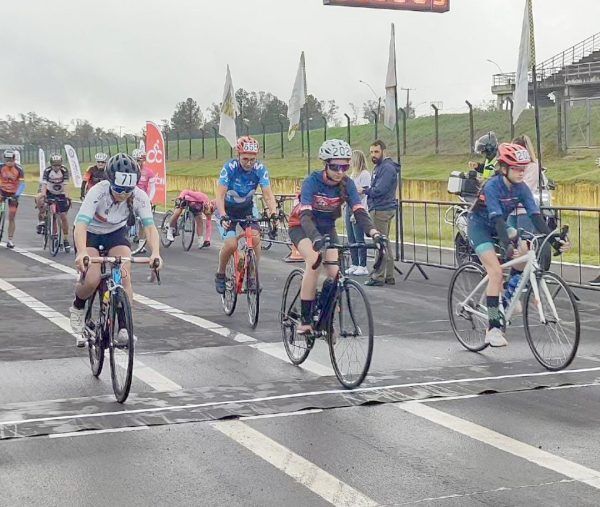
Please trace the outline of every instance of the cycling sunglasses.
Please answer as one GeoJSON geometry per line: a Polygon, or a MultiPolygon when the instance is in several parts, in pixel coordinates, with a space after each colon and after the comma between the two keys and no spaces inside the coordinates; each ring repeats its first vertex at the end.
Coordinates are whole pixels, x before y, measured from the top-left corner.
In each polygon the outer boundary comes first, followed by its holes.
{"type": "Polygon", "coordinates": [[[116,185],[111,185],[111,190],[116,193],[119,194],[128,194],[133,192],[135,188],[129,187],[118,186],[116,185]]]}
{"type": "Polygon", "coordinates": [[[347,172],[350,168],[350,164],[336,164],[328,163],[327,166],[328,169],[333,171],[336,172],[347,172]]]}

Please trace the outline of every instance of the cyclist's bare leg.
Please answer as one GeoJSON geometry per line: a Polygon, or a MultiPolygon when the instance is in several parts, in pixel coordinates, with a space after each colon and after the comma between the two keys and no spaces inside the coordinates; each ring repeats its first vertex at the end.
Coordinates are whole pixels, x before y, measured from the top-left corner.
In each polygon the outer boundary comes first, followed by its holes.
{"type": "Polygon", "coordinates": [[[237,248],[238,242],[236,237],[232,237],[225,240],[222,248],[219,253],[219,262],[218,273],[224,274],[227,263],[237,248]]]}
{"type": "Polygon", "coordinates": [[[262,251],[260,237],[260,233],[258,230],[252,229],[253,247],[254,250],[256,255],[257,263],[261,260],[260,259],[262,251]]]}
{"type": "Polygon", "coordinates": [[[205,240],[210,242],[211,241],[212,231],[212,214],[206,214],[205,217],[206,222],[205,223],[205,240]]]}
{"type": "Polygon", "coordinates": [[[170,228],[175,228],[177,224],[177,222],[183,210],[183,209],[178,207],[174,209],[173,214],[173,215],[169,224],[170,228]]]}
{"type": "MultiPolygon", "coordinates": [[[[89,264],[83,281],[78,281],[76,285],[75,293],[77,297],[82,300],[86,300],[94,293],[100,282],[101,275],[100,264],[89,264]]],[[[97,249],[88,247],[86,250],[88,256],[93,257],[99,256],[99,252],[97,249]]]]}
{"type": "Polygon", "coordinates": [[[63,239],[64,239],[68,240],[69,236],[69,231],[68,216],[66,212],[65,213],[61,213],[59,214],[61,221],[61,226],[63,235],[63,239]]]}
{"type": "MultiPolygon", "coordinates": [[[[122,285],[126,292],[128,296],[130,303],[134,302],[133,301],[133,292],[131,276],[131,264],[128,262],[124,262],[122,265],[122,285]]],[[[120,245],[114,247],[109,250],[108,255],[112,256],[131,257],[131,250],[128,246],[120,245]]]]}
{"type": "MultiPolygon", "coordinates": [[[[325,260],[330,261],[337,262],[338,260],[339,254],[337,249],[327,249],[325,253],[325,260]]],[[[339,266],[335,265],[327,265],[326,268],[326,272],[328,277],[334,279],[337,275],[339,270],[339,266]]]]}
{"type": "Polygon", "coordinates": [[[301,299],[307,301],[316,299],[316,290],[318,279],[318,270],[314,270],[313,266],[316,262],[318,258],[318,254],[313,248],[312,242],[308,238],[304,238],[298,243],[297,248],[300,253],[305,260],[305,272],[302,280],[301,295],[301,299]]]}
{"type": "Polygon", "coordinates": [[[199,213],[193,218],[195,219],[196,227],[196,232],[198,237],[203,236],[204,230],[204,228],[203,217],[201,213],[199,213]]]}
{"type": "Polygon", "coordinates": [[[43,222],[45,220],[46,216],[46,209],[45,196],[43,193],[39,193],[38,195],[37,193],[35,200],[36,206],[38,210],[38,220],[39,222],[43,222]]]}
{"type": "Polygon", "coordinates": [[[17,207],[11,204],[9,206],[9,212],[8,219],[9,217],[8,238],[10,240],[12,240],[14,235],[15,229],[16,229],[15,218],[17,210],[17,207]]]}
{"type": "Polygon", "coordinates": [[[502,293],[503,275],[503,271],[499,260],[494,250],[489,250],[478,255],[489,277],[488,285],[486,292],[487,296],[498,296],[502,293]]]}

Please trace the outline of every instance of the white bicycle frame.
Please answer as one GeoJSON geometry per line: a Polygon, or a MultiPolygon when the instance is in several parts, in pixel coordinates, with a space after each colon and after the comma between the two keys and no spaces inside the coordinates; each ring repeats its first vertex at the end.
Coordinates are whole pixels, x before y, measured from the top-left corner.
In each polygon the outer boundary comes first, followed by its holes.
{"type": "MultiPolygon", "coordinates": [[[[527,262],[520,281],[514,292],[515,295],[521,294],[527,283],[530,282],[537,304],[540,321],[543,325],[547,323],[542,304],[539,304],[540,300],[540,286],[549,303],[556,322],[560,322],[554,302],[546,283],[542,277],[539,285],[536,274],[540,269],[537,260],[535,250],[531,249],[525,254],[509,261],[501,265],[502,270],[527,262]]],[[[478,316],[484,320],[488,318],[487,314],[470,307],[467,302],[472,299],[474,294],[487,284],[490,275],[486,275],[470,294],[459,304],[461,309],[478,316]]],[[[504,313],[508,325],[509,324],[520,297],[513,297],[504,313]]],[[[548,239],[556,235],[553,233],[548,236],[541,246],[540,249],[547,243],[548,239]]]]}

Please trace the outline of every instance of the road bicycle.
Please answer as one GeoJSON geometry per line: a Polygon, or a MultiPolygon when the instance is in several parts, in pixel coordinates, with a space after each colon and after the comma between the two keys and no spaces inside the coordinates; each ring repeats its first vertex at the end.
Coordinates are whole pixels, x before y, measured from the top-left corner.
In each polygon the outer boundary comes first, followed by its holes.
{"type": "MultiPolygon", "coordinates": [[[[558,237],[565,239],[568,229],[564,226],[561,232],[555,231],[546,237],[520,231],[521,237],[527,240],[530,247],[527,253],[502,264],[502,269],[506,270],[520,264],[526,263],[519,283],[507,307],[502,309],[507,328],[512,325],[512,318],[517,308],[522,308],[525,335],[530,348],[537,361],[548,370],[557,371],[568,367],[576,355],[580,338],[580,318],[575,296],[565,281],[555,273],[543,270],[538,262],[536,251],[542,251],[548,243],[558,237]]],[[[457,339],[468,351],[479,352],[486,348],[485,336],[488,325],[486,288],[489,277],[480,265],[468,262],[456,270],[451,280],[448,295],[448,310],[451,326],[457,339]]]]}
{"type": "Polygon", "coordinates": [[[371,307],[365,291],[360,284],[345,275],[347,252],[354,248],[378,249],[373,270],[378,270],[384,261],[387,244],[386,238],[382,237],[383,241],[376,244],[353,243],[344,245],[334,243],[326,239],[324,249],[338,249],[338,261],[324,261],[322,251],[312,269],[317,269],[320,264],[338,266],[337,274],[334,279],[327,279],[321,290],[317,292],[317,301],[312,318],[313,324],[313,332],[309,334],[298,334],[297,329],[301,322],[301,300],[300,295],[304,269],[294,269],[288,276],[284,286],[280,315],[282,338],[286,352],[291,362],[296,365],[302,364],[311,352],[317,338],[322,338],[327,342],[334,372],[341,385],[349,389],[356,388],[361,384],[368,373],[373,353],[374,335],[374,323],[371,307]]]}
{"type": "Polygon", "coordinates": [[[260,227],[261,239],[261,247],[266,251],[270,249],[274,243],[284,243],[287,247],[291,249],[291,244],[289,236],[289,232],[288,214],[285,210],[285,203],[294,199],[295,195],[280,195],[275,197],[277,209],[276,214],[278,225],[277,229],[273,229],[270,224],[270,219],[269,212],[265,204],[263,196],[259,195],[262,206],[260,227]]]}
{"type": "MultiPolygon", "coordinates": [[[[185,251],[189,251],[192,246],[196,230],[196,227],[194,215],[190,208],[190,203],[184,201],[179,204],[179,200],[175,200],[177,207],[184,207],[183,211],[177,221],[174,233],[174,236],[181,235],[182,245],[185,251]]],[[[174,213],[173,209],[166,212],[161,225],[160,232],[161,243],[163,247],[167,248],[173,243],[167,237],[167,233],[169,229],[172,217],[174,213]]]]}
{"type": "MultiPolygon", "coordinates": [[[[141,218],[136,215],[135,218],[135,224],[128,229],[129,240],[131,244],[132,255],[136,255],[143,252],[145,247],[147,243],[147,240],[143,232],[144,228],[143,222],[141,218]]],[[[156,207],[154,204],[151,208],[153,214],[154,214],[156,207]]]]}
{"type": "Polygon", "coordinates": [[[244,233],[237,235],[237,240],[243,239],[242,243],[229,259],[225,271],[225,292],[221,296],[222,307],[225,314],[229,316],[233,314],[236,307],[238,295],[246,294],[248,307],[248,320],[252,330],[257,326],[260,308],[260,285],[257,258],[254,249],[255,239],[252,234],[253,230],[251,225],[260,223],[261,220],[250,216],[244,219],[230,219],[230,222],[244,227],[244,233]]]}
{"type": "MultiPolygon", "coordinates": [[[[150,258],[116,257],[109,257],[104,250],[100,247],[100,256],[96,257],[85,256],[84,261],[86,268],[92,263],[101,263],[101,279],[98,287],[86,304],[85,322],[83,335],[87,342],[90,363],[92,372],[96,378],[100,375],[104,364],[105,350],[109,349],[112,385],[116,400],[120,403],[125,403],[130,391],[133,371],[135,342],[131,309],[131,304],[122,285],[123,271],[123,263],[128,262],[140,264],[146,264],[150,263],[150,258]],[[121,330],[126,330],[126,340],[119,336],[121,330]],[[109,264],[111,269],[106,269],[109,264]]],[[[160,284],[159,267],[156,263],[152,268],[156,279],[160,284]]],[[[83,272],[80,279],[86,278],[83,272]]]]}
{"type": "Polygon", "coordinates": [[[58,201],[61,200],[49,195],[46,198],[46,213],[43,234],[43,249],[49,248],[50,253],[52,257],[55,257],[61,249],[64,249],[63,242],[62,222],[58,210],[58,201]]]}

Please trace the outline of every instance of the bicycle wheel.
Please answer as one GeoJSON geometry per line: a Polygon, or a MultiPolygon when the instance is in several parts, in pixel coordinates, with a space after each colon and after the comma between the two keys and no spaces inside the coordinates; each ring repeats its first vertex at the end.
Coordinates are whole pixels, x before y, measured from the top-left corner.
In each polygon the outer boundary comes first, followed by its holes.
{"type": "Polygon", "coordinates": [[[535,357],[542,366],[551,371],[557,371],[565,368],[571,363],[575,356],[578,348],[580,337],[580,318],[576,300],[569,286],[557,275],[551,272],[542,272],[538,277],[539,294],[540,300],[536,299],[532,285],[528,288],[524,301],[524,324],[527,341],[535,357]],[[540,308],[545,316],[544,323],[540,316],[540,308]]]}
{"type": "Polygon", "coordinates": [[[136,255],[140,253],[144,248],[147,242],[146,238],[140,238],[140,235],[143,229],[143,225],[140,218],[136,217],[135,231],[134,236],[132,239],[132,250],[131,254],[136,255]]]}
{"type": "Polygon", "coordinates": [[[50,237],[50,214],[47,210],[46,215],[44,222],[43,246],[43,251],[44,249],[45,251],[48,246],[50,237]]]}
{"type": "Polygon", "coordinates": [[[104,364],[105,348],[104,335],[105,329],[100,324],[101,306],[102,306],[100,293],[97,291],[88,299],[85,320],[84,333],[88,341],[88,351],[92,373],[96,378],[100,375],[104,364]]]}
{"type": "Polygon", "coordinates": [[[362,287],[356,281],[347,279],[342,288],[338,288],[337,300],[332,313],[328,339],[331,362],[338,381],[346,388],[350,389],[358,387],[363,381],[369,370],[373,353],[374,333],[374,324],[370,304],[362,287]]]}
{"type": "Polygon", "coordinates": [[[485,270],[476,263],[467,263],[457,269],[451,280],[448,295],[448,312],[451,325],[456,337],[463,346],[469,350],[475,352],[481,351],[489,345],[485,343],[485,336],[488,325],[486,293],[486,287],[484,283],[475,293],[472,293],[485,276],[485,270]]]}
{"type": "Polygon", "coordinates": [[[273,243],[269,236],[270,230],[270,223],[266,222],[260,222],[260,228],[261,246],[262,250],[267,251],[272,247],[273,243]]]}
{"type": "Polygon", "coordinates": [[[3,201],[0,205],[2,208],[0,211],[0,242],[2,239],[5,225],[6,213],[5,208],[6,210],[6,205],[3,201]]]}
{"type": "Polygon", "coordinates": [[[287,248],[291,250],[291,241],[289,237],[289,226],[287,216],[283,213],[280,218],[277,232],[278,238],[281,241],[286,242],[287,248]]]}
{"type": "Polygon", "coordinates": [[[280,315],[280,321],[282,332],[282,338],[286,352],[290,360],[294,365],[298,365],[305,361],[309,354],[312,346],[304,335],[297,335],[296,330],[301,320],[301,302],[300,293],[303,275],[304,272],[300,269],[294,269],[288,276],[284,286],[280,315]]]}
{"type": "Polygon", "coordinates": [[[457,266],[461,266],[472,260],[472,254],[473,252],[469,243],[467,239],[463,237],[460,233],[457,233],[455,237],[454,243],[455,249],[455,258],[457,266]]]}
{"type": "Polygon", "coordinates": [[[132,317],[130,304],[127,295],[123,289],[119,287],[112,293],[111,300],[111,313],[109,329],[109,342],[111,373],[114,394],[119,403],[123,403],[128,397],[132,381],[134,352],[134,341],[132,317]]]}
{"type": "Polygon", "coordinates": [[[225,287],[225,293],[221,295],[222,306],[225,314],[229,316],[232,315],[235,309],[237,301],[237,287],[235,263],[235,255],[232,255],[227,263],[225,273],[226,278],[225,287]]]}
{"type": "Polygon", "coordinates": [[[259,276],[256,255],[253,249],[248,249],[246,256],[246,291],[248,307],[248,315],[249,323],[252,329],[256,328],[258,322],[260,305],[260,289],[259,276]]]}
{"type": "Polygon", "coordinates": [[[189,251],[193,243],[194,238],[195,234],[195,222],[194,215],[188,210],[186,210],[183,216],[182,225],[180,228],[181,237],[182,241],[182,245],[185,251],[189,251]]]}
{"type": "Polygon", "coordinates": [[[62,230],[58,220],[57,214],[53,213],[51,215],[51,235],[50,252],[52,257],[55,257],[58,253],[60,249],[62,237],[62,230]]]}
{"type": "Polygon", "coordinates": [[[166,212],[161,223],[160,233],[160,237],[161,243],[163,247],[168,248],[172,243],[172,241],[168,240],[166,235],[169,227],[173,213],[171,210],[166,212]]]}

